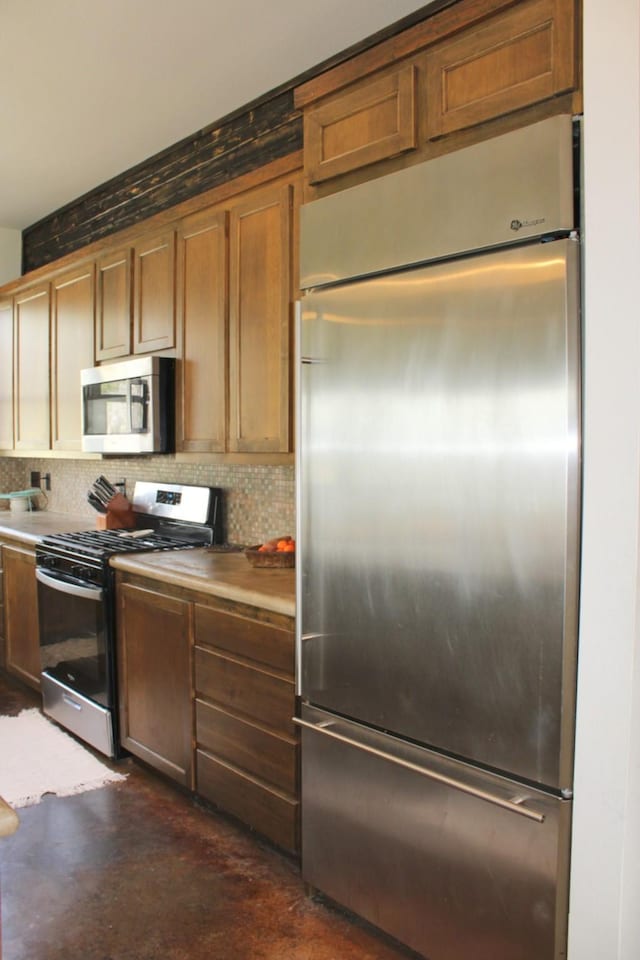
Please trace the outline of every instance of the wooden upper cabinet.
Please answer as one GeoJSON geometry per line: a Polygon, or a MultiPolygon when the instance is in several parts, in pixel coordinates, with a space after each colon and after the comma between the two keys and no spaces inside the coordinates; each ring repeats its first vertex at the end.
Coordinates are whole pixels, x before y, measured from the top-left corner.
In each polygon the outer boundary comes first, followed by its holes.
{"type": "Polygon", "coordinates": [[[13,365],[13,300],[0,301],[0,449],[12,449],[14,444],[13,365]]]}
{"type": "Polygon", "coordinates": [[[417,144],[416,111],[416,68],[409,64],[381,78],[370,78],[312,107],[305,112],[305,155],[309,181],[316,183],[415,148],[417,144]]]}
{"type": "Polygon", "coordinates": [[[291,281],[293,185],[287,184],[264,189],[232,207],[230,217],[230,417],[228,450],[241,452],[287,452],[290,448],[291,281]]]}
{"type": "Polygon", "coordinates": [[[186,452],[224,452],[226,443],[227,401],[227,286],[228,266],[227,243],[227,214],[225,210],[216,209],[197,214],[184,220],[178,232],[177,261],[178,367],[177,384],[177,449],[186,452]]]}
{"type": "Polygon", "coordinates": [[[144,238],[134,246],[134,297],[133,320],[133,353],[138,354],[175,348],[175,255],[176,243],[174,229],[168,229],[144,238]]]}
{"type": "Polygon", "coordinates": [[[49,359],[50,337],[50,290],[48,283],[30,289],[14,297],[14,432],[16,449],[33,450],[47,450],[50,446],[50,384],[49,359]]]}
{"type": "Polygon", "coordinates": [[[306,81],[296,89],[293,100],[304,116],[305,146],[305,202],[391,172],[558,113],[576,113],[582,110],[579,36],[580,0],[457,0],[400,33],[306,81]]]}
{"type": "Polygon", "coordinates": [[[83,268],[71,271],[55,279],[52,283],[51,401],[52,423],[52,448],[59,450],[81,450],[81,395],[80,370],[93,365],[94,349],[94,264],[88,264],[83,268]]]}
{"type": "Polygon", "coordinates": [[[95,336],[95,360],[99,361],[128,356],[131,352],[131,274],[132,252],[130,248],[110,252],[97,260],[97,282],[95,336]]]}
{"type": "Polygon", "coordinates": [[[426,63],[425,104],[428,137],[434,138],[469,127],[558,95],[575,87],[577,82],[576,36],[575,31],[576,14],[574,0],[529,0],[515,5],[489,19],[484,25],[463,31],[452,40],[435,46],[429,51],[426,63]]]}

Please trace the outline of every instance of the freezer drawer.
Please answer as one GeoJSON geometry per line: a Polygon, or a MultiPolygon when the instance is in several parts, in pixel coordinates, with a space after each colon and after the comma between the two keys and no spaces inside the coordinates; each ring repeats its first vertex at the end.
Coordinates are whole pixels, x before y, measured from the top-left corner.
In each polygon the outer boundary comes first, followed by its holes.
{"type": "Polygon", "coordinates": [[[569,838],[571,803],[460,763],[312,708],[302,707],[302,873],[305,881],[431,960],[557,960],[565,956],[569,838]]]}

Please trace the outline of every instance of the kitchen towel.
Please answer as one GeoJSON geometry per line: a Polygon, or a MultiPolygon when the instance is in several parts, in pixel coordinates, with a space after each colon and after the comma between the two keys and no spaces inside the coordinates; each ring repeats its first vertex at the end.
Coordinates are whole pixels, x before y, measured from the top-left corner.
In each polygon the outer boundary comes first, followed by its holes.
{"type": "Polygon", "coordinates": [[[18,808],[38,803],[45,794],[68,796],[101,787],[108,783],[127,779],[124,775],[112,771],[73,738],[43,716],[37,708],[24,710],[17,717],[0,717],[0,796],[12,806],[18,808]]]}

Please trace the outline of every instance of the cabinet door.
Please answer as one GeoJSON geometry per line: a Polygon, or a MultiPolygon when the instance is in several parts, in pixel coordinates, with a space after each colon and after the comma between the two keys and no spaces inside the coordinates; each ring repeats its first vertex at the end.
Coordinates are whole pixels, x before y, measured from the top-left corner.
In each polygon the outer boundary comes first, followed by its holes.
{"type": "Polygon", "coordinates": [[[131,250],[127,248],[106,255],[97,261],[97,287],[95,341],[95,360],[99,361],[128,356],[131,352],[131,250]]]}
{"type": "Polygon", "coordinates": [[[178,234],[178,314],[179,346],[177,403],[178,409],[178,450],[190,452],[224,452],[226,443],[227,391],[227,217],[226,211],[214,210],[185,219],[178,234]]]}
{"type": "Polygon", "coordinates": [[[50,320],[50,286],[46,284],[16,296],[14,303],[14,396],[15,448],[27,450],[48,450],[50,446],[50,393],[49,370],[50,320]]]}
{"type": "Polygon", "coordinates": [[[133,350],[135,354],[162,350],[175,347],[175,231],[167,230],[143,239],[134,247],[134,327],[133,350]]]}
{"type": "Polygon", "coordinates": [[[317,183],[415,148],[417,143],[415,96],[416,70],[413,65],[408,65],[381,78],[368,78],[351,88],[323,101],[305,112],[305,157],[309,183],[317,183]]]}
{"type": "Polygon", "coordinates": [[[575,0],[525,0],[492,17],[480,29],[475,25],[459,34],[454,40],[437,45],[427,54],[426,87],[427,134],[433,138],[472,126],[555,96],[576,87],[575,0]]]}
{"type": "Polygon", "coordinates": [[[56,279],[52,285],[52,342],[51,365],[52,399],[52,448],[59,450],[81,450],[81,395],[80,370],[93,365],[94,347],[94,264],[70,272],[56,279]]]}
{"type": "Polygon", "coordinates": [[[119,584],[117,588],[118,606],[118,654],[120,737],[122,745],[132,753],[183,785],[190,787],[192,779],[192,695],[191,672],[190,607],[188,602],[128,584],[119,584]]]}
{"type": "Polygon", "coordinates": [[[33,551],[24,550],[17,547],[3,546],[3,582],[5,620],[6,669],[36,690],[40,688],[40,660],[37,591],[35,575],[35,556],[33,551]]]}
{"type": "Polygon", "coordinates": [[[13,304],[11,300],[0,302],[0,449],[12,449],[14,444],[13,367],[13,304]]]}
{"type": "Polygon", "coordinates": [[[229,450],[243,452],[287,452],[290,445],[291,252],[293,189],[291,185],[278,186],[255,193],[254,197],[232,208],[230,222],[230,403],[229,450]]]}

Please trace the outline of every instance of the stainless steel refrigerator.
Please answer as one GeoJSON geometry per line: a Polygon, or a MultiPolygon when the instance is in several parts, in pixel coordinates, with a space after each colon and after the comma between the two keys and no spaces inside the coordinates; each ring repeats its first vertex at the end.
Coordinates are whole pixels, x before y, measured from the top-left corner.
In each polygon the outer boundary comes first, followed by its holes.
{"type": "Polygon", "coordinates": [[[298,653],[302,738],[302,873],[308,883],[432,960],[555,960],[566,955],[566,939],[577,639],[580,482],[579,236],[576,229],[576,129],[571,117],[561,115],[313,202],[302,209],[298,475],[298,653]]]}

